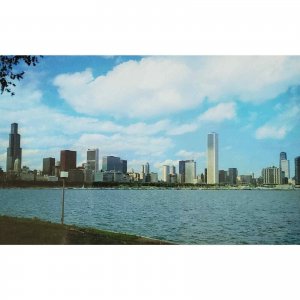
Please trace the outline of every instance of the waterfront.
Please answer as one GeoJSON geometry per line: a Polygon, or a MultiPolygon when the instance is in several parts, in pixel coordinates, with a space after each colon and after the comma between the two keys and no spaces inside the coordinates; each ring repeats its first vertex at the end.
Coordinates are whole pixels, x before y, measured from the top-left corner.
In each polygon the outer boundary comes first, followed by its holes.
{"type": "MultiPolygon", "coordinates": [[[[65,223],[93,227],[101,229],[128,233],[170,241],[181,244],[300,244],[300,190],[284,191],[264,190],[133,190],[71,189],[66,191],[65,206],[65,223]]],[[[5,215],[28,217],[34,217],[59,223],[60,221],[61,189],[1,189],[0,194],[0,214],[5,215]]]]}

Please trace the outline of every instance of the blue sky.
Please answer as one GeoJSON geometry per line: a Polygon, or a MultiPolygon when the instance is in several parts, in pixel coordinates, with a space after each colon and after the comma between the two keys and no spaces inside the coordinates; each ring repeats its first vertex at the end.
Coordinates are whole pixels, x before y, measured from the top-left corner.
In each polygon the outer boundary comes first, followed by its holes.
{"type": "Polygon", "coordinates": [[[291,175],[294,176],[294,158],[300,155],[300,57],[294,56],[103,56],[45,56],[37,66],[28,70],[24,78],[15,90],[16,96],[0,95],[0,165],[5,169],[10,123],[19,122],[23,152],[23,165],[38,169],[42,169],[42,158],[51,156],[59,160],[59,154],[61,149],[69,149],[78,151],[77,165],[85,161],[87,148],[99,147],[100,157],[107,155],[115,155],[128,160],[128,167],[140,172],[141,165],[149,161],[151,171],[160,172],[162,164],[174,164],[178,170],[177,160],[195,159],[197,163],[197,173],[201,174],[206,166],[206,153],[207,133],[214,131],[219,134],[219,169],[238,168],[239,174],[254,174],[259,177],[262,168],[273,165],[278,166],[279,152],[286,151],[291,164],[291,175]]]}

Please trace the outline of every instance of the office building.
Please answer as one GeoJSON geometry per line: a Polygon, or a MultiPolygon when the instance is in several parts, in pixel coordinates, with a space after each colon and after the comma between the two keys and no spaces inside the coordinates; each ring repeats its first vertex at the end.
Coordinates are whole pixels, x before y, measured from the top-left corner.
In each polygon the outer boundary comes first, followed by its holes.
{"type": "Polygon", "coordinates": [[[76,151],[66,150],[62,150],[60,153],[60,171],[68,171],[72,169],[76,169],[76,158],[77,154],[76,151]]]}
{"type": "Polygon", "coordinates": [[[146,175],[150,173],[150,167],[148,162],[147,162],[144,167],[144,171],[146,175]]]}
{"type": "Polygon", "coordinates": [[[217,184],[219,183],[218,162],[218,134],[214,132],[208,134],[207,147],[207,183],[210,184],[217,184]]]}
{"type": "Polygon", "coordinates": [[[181,160],[183,161],[179,161],[179,176],[178,180],[180,183],[184,183],[185,181],[185,161],[181,160]]]}
{"type": "Polygon", "coordinates": [[[219,170],[219,183],[222,184],[226,184],[227,182],[227,171],[223,170],[219,170]]]}
{"type": "Polygon", "coordinates": [[[237,180],[238,172],[237,168],[229,168],[228,171],[228,183],[231,185],[235,185],[237,184],[237,180]]]}
{"type": "Polygon", "coordinates": [[[171,175],[175,175],[176,173],[176,169],[174,165],[170,166],[170,173],[171,175]]]}
{"type": "Polygon", "coordinates": [[[280,169],[274,166],[272,167],[265,168],[262,170],[263,184],[271,184],[275,185],[276,184],[280,184],[280,169]]]}
{"type": "Polygon", "coordinates": [[[162,171],[162,181],[167,182],[169,182],[170,168],[168,165],[164,165],[162,171]]]}
{"type": "Polygon", "coordinates": [[[295,183],[296,185],[300,185],[300,156],[299,156],[295,158],[295,183]]]}
{"type": "Polygon", "coordinates": [[[48,158],[43,158],[43,175],[46,175],[51,176],[55,175],[55,158],[50,157],[48,158]]]}
{"type": "Polygon", "coordinates": [[[281,152],[280,155],[280,159],[279,166],[281,173],[281,183],[283,184],[287,184],[290,177],[290,163],[288,159],[287,161],[287,157],[286,152],[281,152]]]}
{"type": "Polygon", "coordinates": [[[186,160],[185,163],[185,183],[190,183],[194,184],[196,179],[196,162],[193,160],[186,160]]]}
{"type": "Polygon", "coordinates": [[[88,164],[90,169],[95,172],[99,170],[99,149],[88,149],[87,152],[87,164],[88,164]]]}
{"type": "Polygon", "coordinates": [[[119,158],[121,157],[109,156],[104,156],[102,159],[102,169],[104,172],[107,171],[111,171],[120,172],[126,174],[127,172],[127,160],[123,160],[119,158]]]}
{"type": "Polygon", "coordinates": [[[127,172],[127,160],[120,160],[121,166],[121,172],[124,174],[128,173],[127,172]]]}
{"type": "Polygon", "coordinates": [[[20,144],[21,138],[20,134],[18,132],[18,124],[16,123],[12,123],[11,126],[11,132],[9,135],[9,146],[7,149],[7,161],[6,170],[7,172],[14,171],[20,172],[22,159],[22,148],[20,148],[20,144]]]}

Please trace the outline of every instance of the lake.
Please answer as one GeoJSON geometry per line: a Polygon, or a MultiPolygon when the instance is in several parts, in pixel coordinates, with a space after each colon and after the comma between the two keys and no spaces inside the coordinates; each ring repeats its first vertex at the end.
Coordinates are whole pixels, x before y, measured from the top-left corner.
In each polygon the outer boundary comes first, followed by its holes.
{"type": "MultiPolygon", "coordinates": [[[[300,190],[161,190],[81,189],[67,189],[65,193],[65,223],[107,230],[127,233],[166,240],[181,244],[300,244],[300,190]]],[[[59,223],[61,211],[61,189],[0,189],[0,215],[34,217],[59,223]]]]}

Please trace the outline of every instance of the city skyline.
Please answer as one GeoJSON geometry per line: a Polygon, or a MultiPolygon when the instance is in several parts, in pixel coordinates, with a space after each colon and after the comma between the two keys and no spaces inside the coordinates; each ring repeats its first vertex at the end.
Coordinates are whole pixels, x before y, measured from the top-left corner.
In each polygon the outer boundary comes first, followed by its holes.
{"type": "Polygon", "coordinates": [[[278,153],[287,151],[290,161],[290,170],[294,170],[294,158],[299,156],[300,142],[296,135],[299,131],[300,61],[299,57],[275,56],[241,57],[237,56],[203,57],[141,57],[119,56],[115,57],[87,56],[82,57],[46,56],[36,68],[27,73],[27,77],[16,89],[16,96],[1,95],[0,165],[5,169],[6,157],[8,125],[15,122],[19,123],[19,131],[22,136],[22,165],[27,165],[31,168],[42,169],[42,158],[53,157],[58,161],[60,149],[71,149],[77,151],[78,164],[86,162],[86,149],[99,148],[99,157],[114,155],[128,160],[128,169],[139,170],[141,165],[149,162],[153,171],[160,172],[163,165],[178,165],[179,160],[195,160],[197,164],[197,174],[203,173],[206,166],[206,141],[208,132],[214,131],[219,133],[219,170],[238,167],[239,174],[251,174],[260,175],[262,168],[273,165],[278,166],[278,153]]]}

